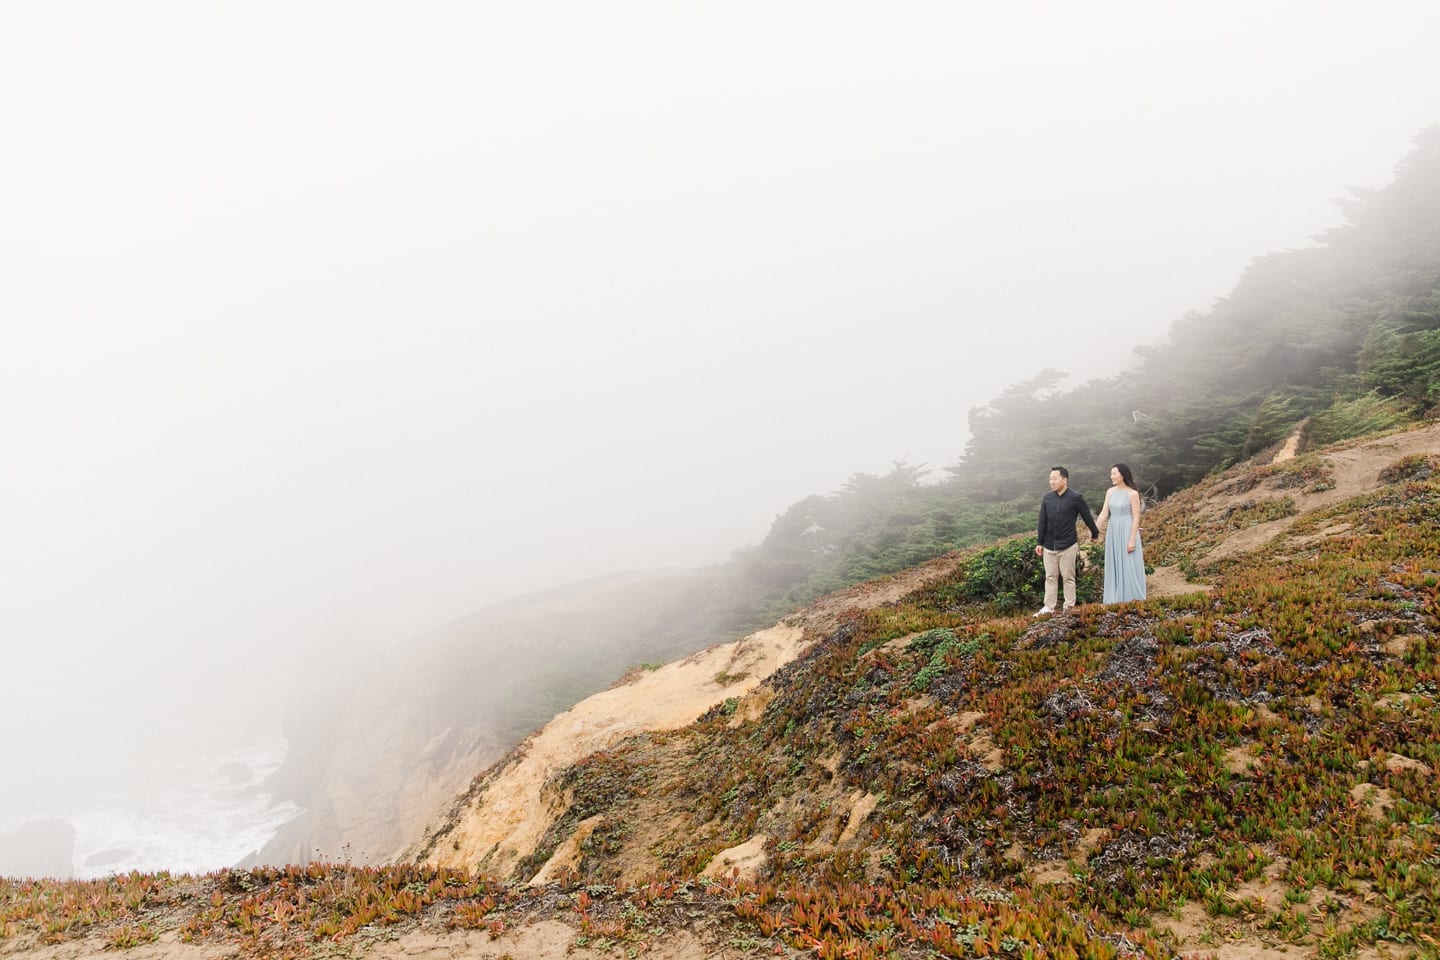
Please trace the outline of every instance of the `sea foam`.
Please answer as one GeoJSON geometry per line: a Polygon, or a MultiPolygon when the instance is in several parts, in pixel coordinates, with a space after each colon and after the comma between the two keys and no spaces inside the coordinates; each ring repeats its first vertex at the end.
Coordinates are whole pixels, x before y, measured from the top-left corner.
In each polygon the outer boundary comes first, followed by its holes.
{"type": "Polygon", "coordinates": [[[175,757],[153,771],[148,788],[103,796],[69,819],[76,829],[75,876],[85,879],[132,871],[169,871],[173,873],[203,873],[230,866],[262,847],[284,824],[302,811],[295,803],[279,802],[262,788],[265,778],[277,769],[285,755],[286,743],[281,740],[209,755],[175,757]]]}

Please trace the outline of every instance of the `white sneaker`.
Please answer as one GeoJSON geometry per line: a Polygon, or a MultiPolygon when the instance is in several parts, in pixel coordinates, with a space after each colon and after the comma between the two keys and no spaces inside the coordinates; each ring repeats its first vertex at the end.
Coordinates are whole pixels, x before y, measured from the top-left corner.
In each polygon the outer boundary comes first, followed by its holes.
{"type": "Polygon", "coordinates": [[[1045,605],[1032,616],[1037,617],[1053,614],[1054,612],[1053,608],[1045,605]]]}

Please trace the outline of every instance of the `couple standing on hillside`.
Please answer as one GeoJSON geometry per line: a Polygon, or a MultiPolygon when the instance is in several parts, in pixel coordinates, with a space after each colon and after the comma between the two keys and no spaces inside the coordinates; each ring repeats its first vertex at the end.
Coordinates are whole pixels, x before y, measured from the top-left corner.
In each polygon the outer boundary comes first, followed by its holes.
{"type": "Polygon", "coordinates": [[[1036,554],[1043,558],[1046,577],[1044,605],[1035,616],[1053,613],[1058,597],[1059,581],[1063,580],[1064,602],[1063,611],[1069,611],[1076,602],[1075,569],[1079,547],[1076,526],[1077,519],[1084,521],[1094,540],[1100,536],[1099,526],[1106,526],[1103,601],[1107,604],[1146,598],[1145,567],[1139,525],[1142,503],[1130,467],[1118,462],[1110,470],[1111,487],[1107,492],[1104,506],[1097,521],[1080,492],[1070,488],[1068,470],[1061,466],[1052,467],[1049,476],[1050,492],[1043,497],[1039,513],[1036,554]]]}

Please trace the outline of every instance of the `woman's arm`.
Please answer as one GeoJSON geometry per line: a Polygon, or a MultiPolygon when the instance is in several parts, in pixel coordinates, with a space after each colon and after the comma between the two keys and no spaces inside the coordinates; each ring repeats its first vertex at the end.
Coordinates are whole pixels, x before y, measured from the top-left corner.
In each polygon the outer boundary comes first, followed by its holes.
{"type": "Polygon", "coordinates": [[[1132,521],[1127,552],[1134,552],[1140,527],[1140,520],[1142,508],[1142,501],[1138,491],[1132,488],[1127,491],[1132,509],[1132,521]]]}
{"type": "Polygon", "coordinates": [[[1108,520],[1109,514],[1109,494],[1115,488],[1113,487],[1106,491],[1104,499],[1104,505],[1096,518],[1097,527],[1104,528],[1108,520]]]}

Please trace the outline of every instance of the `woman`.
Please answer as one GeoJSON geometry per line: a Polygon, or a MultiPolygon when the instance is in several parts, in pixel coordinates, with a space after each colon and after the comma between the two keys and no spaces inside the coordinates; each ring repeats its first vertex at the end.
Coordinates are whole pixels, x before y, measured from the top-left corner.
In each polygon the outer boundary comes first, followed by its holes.
{"type": "Polygon", "coordinates": [[[1103,600],[1105,604],[1144,599],[1146,595],[1145,567],[1140,533],[1141,497],[1135,485],[1131,470],[1125,463],[1117,463],[1111,468],[1110,477],[1113,485],[1107,492],[1104,505],[1097,519],[1097,525],[1105,529],[1105,550],[1103,600]]]}

